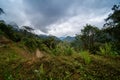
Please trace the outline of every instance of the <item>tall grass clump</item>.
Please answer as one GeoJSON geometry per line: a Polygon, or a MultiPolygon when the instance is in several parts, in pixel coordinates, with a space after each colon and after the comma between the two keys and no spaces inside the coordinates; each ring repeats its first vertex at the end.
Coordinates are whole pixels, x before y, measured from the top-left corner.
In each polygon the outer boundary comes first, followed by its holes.
{"type": "Polygon", "coordinates": [[[112,49],[112,45],[109,43],[105,43],[105,45],[100,47],[100,53],[98,54],[105,55],[110,55],[108,56],[116,55],[118,53],[116,52],[112,49]]]}
{"type": "Polygon", "coordinates": [[[45,79],[45,71],[43,66],[45,65],[41,64],[39,70],[34,70],[34,72],[35,72],[38,79],[38,80],[42,80],[45,79]]]}
{"type": "Polygon", "coordinates": [[[81,58],[84,60],[85,64],[90,64],[91,60],[89,53],[89,51],[81,51],[80,54],[81,58]]]}

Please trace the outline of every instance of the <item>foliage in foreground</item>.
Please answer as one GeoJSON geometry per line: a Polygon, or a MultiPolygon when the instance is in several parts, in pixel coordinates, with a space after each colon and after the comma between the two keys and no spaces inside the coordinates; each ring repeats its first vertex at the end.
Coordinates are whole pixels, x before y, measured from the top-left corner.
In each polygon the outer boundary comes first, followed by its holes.
{"type": "Polygon", "coordinates": [[[88,51],[82,51],[81,54],[73,54],[69,56],[61,56],[63,55],[55,56],[47,55],[44,57],[40,59],[36,59],[33,61],[26,58],[24,58],[20,55],[17,54],[19,53],[15,51],[16,49],[15,45],[14,48],[10,48],[9,46],[7,47],[0,48],[0,75],[1,73],[0,78],[2,80],[89,80],[89,79],[93,80],[97,79],[98,80],[119,80],[120,78],[120,68],[119,70],[120,65],[119,63],[120,57],[107,57],[95,55],[90,55],[88,51]]]}

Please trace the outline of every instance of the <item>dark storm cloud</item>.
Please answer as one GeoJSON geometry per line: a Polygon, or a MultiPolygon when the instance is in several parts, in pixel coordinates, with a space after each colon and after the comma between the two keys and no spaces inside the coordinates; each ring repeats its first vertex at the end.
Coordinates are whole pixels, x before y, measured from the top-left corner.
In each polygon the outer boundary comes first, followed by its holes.
{"type": "Polygon", "coordinates": [[[38,1],[32,0],[25,0],[25,3],[27,3],[29,7],[30,8],[34,11],[39,12],[46,16],[47,17],[52,17],[57,16],[63,14],[64,14],[65,10],[69,7],[70,4],[68,2],[70,1],[66,0],[64,1],[50,0],[36,0],[38,1]]]}
{"type": "Polygon", "coordinates": [[[26,6],[27,6],[26,11],[27,15],[28,13],[31,20],[34,25],[35,26],[39,28],[43,31],[46,31],[45,27],[48,25],[49,25],[55,22],[61,18],[65,17],[66,16],[68,15],[66,13],[68,9],[71,5],[73,1],[74,0],[63,0],[65,1],[61,0],[57,1],[59,0],[36,0],[38,1],[32,0],[25,0],[26,6]]]}
{"type": "Polygon", "coordinates": [[[115,1],[107,0],[24,0],[24,2],[26,6],[26,14],[29,14],[29,19],[34,26],[42,30],[43,31],[47,31],[46,26],[50,25],[51,24],[56,22],[56,21],[61,19],[62,18],[66,17],[70,15],[68,12],[68,9],[69,11],[71,7],[72,8],[71,10],[73,9],[72,15],[74,16],[74,14],[83,14],[90,11],[90,10],[92,11],[96,10],[96,11],[101,9],[102,8],[107,7],[105,8],[110,7],[112,6],[115,1]],[[74,13],[74,9],[78,11],[77,12],[75,11],[74,13]]]}

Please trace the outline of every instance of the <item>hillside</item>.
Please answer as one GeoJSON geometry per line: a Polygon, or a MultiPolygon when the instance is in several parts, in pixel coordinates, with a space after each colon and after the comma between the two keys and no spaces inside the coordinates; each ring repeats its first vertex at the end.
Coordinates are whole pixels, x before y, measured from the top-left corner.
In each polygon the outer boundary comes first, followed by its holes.
{"type": "Polygon", "coordinates": [[[92,55],[88,54],[90,55],[86,56],[90,58],[90,62],[85,62],[86,60],[80,55],[82,54],[74,54],[70,56],[54,56],[47,54],[42,57],[35,57],[37,56],[32,53],[29,53],[25,48],[21,48],[18,43],[10,43],[0,47],[0,75],[0,80],[42,80],[64,80],[103,80],[119,80],[120,78],[120,65],[119,60],[120,62],[120,57],[118,56],[114,57],[102,56],[96,55],[92,55]]]}
{"type": "Polygon", "coordinates": [[[61,37],[59,38],[63,41],[71,42],[75,40],[75,37],[72,37],[69,36],[65,37],[61,37]]]}

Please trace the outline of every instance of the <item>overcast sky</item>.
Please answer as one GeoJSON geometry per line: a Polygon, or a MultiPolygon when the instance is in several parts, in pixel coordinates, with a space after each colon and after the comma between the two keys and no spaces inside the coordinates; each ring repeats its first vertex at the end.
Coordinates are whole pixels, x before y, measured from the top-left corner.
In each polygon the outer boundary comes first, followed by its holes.
{"type": "Polygon", "coordinates": [[[0,18],[5,20],[9,22],[14,22],[21,26],[26,25],[35,28],[36,30],[35,32],[38,34],[48,34],[53,35],[58,37],[67,36],[73,36],[76,34],[80,33],[80,31],[83,27],[84,25],[89,24],[94,25],[100,28],[102,27],[104,23],[104,19],[111,13],[111,9],[113,5],[118,3],[120,1],[118,0],[0,0],[0,8],[3,8],[6,13],[6,15],[4,15],[0,16],[0,18]]]}

